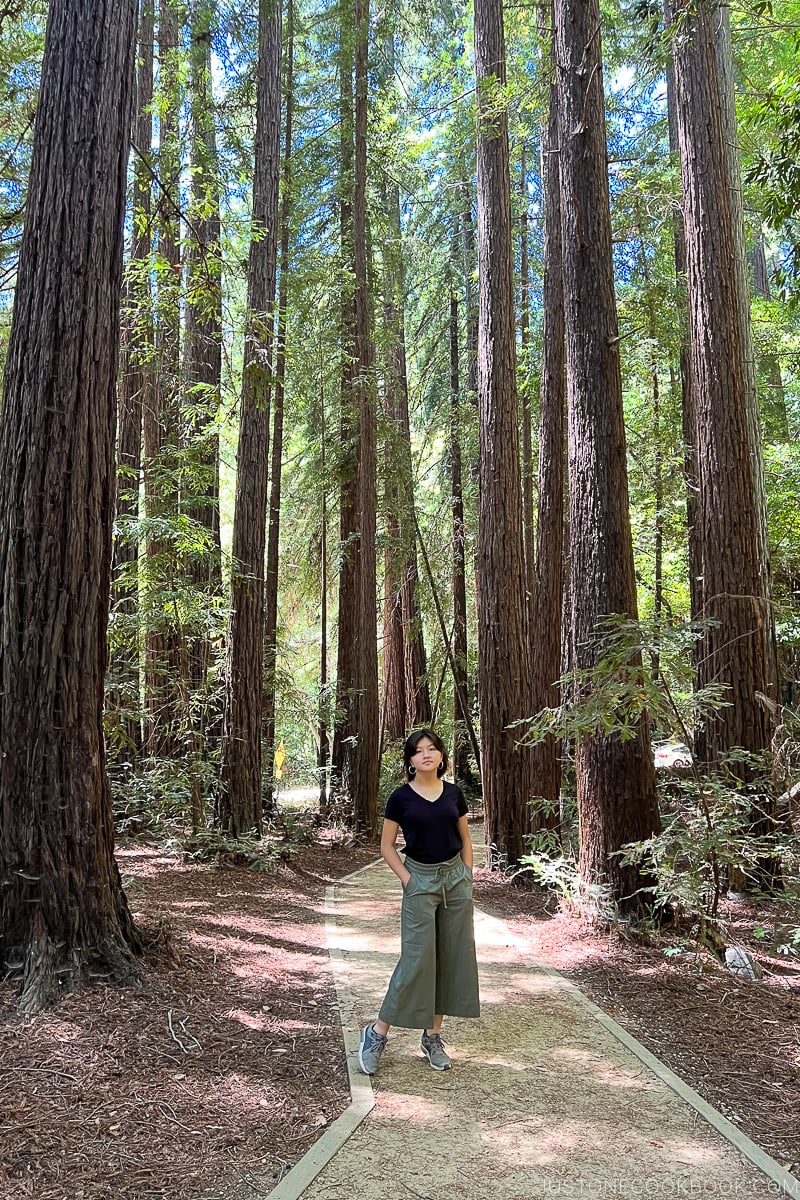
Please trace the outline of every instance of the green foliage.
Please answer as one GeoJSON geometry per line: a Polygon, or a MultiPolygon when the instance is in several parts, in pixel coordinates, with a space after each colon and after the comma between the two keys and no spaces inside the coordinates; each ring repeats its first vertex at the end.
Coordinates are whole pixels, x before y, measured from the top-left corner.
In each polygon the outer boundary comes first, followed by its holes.
{"type": "Polygon", "coordinates": [[[594,644],[596,660],[592,669],[574,671],[560,680],[562,694],[570,698],[557,708],[547,708],[518,725],[525,729],[525,741],[534,744],[551,735],[559,741],[598,735],[617,735],[623,740],[636,737],[641,719],[647,719],[661,736],[679,736],[691,745],[691,732],[700,722],[726,704],[722,687],[715,685],[696,691],[692,688],[690,654],[695,643],[702,639],[707,623],[691,622],[670,628],[659,628],[618,615],[600,622],[594,644]],[[658,671],[653,670],[652,662],[659,662],[658,671]]]}
{"type": "MultiPolygon", "coordinates": [[[[174,835],[175,830],[186,827],[191,809],[192,775],[187,765],[173,759],[152,759],[135,765],[125,761],[110,764],[109,776],[115,825],[120,836],[161,838],[174,835]]],[[[206,785],[210,787],[216,774],[216,769],[209,763],[203,763],[200,768],[204,773],[206,785]]]]}
{"type": "Polygon", "coordinates": [[[746,172],[746,183],[759,187],[765,217],[773,228],[783,233],[783,261],[778,273],[778,279],[785,298],[797,299],[798,279],[800,275],[800,80],[781,71],[771,82],[765,96],[755,110],[754,119],[755,134],[761,137],[761,148],[746,172]]]}
{"type": "Polygon", "coordinates": [[[317,816],[312,810],[287,808],[279,806],[267,821],[262,837],[248,836],[234,838],[217,829],[203,828],[186,837],[175,839],[171,844],[188,858],[196,862],[206,863],[220,869],[230,866],[244,866],[259,872],[274,873],[289,862],[305,847],[313,843],[317,836],[317,816]]]}
{"type": "MultiPolygon", "coordinates": [[[[760,886],[765,862],[781,863],[785,871],[796,872],[800,853],[800,844],[792,834],[775,826],[768,807],[761,802],[756,787],[744,791],[735,772],[740,756],[734,755],[722,767],[721,772],[662,785],[662,832],[648,839],[627,845],[618,854],[623,865],[648,863],[658,879],[653,901],[660,906],[677,905],[678,914],[707,921],[716,917],[721,896],[731,874],[742,875],[751,888],[760,886]],[[766,832],[759,834],[752,832],[760,813],[766,832]]],[[[770,781],[764,780],[763,786],[768,789],[770,781]]]]}

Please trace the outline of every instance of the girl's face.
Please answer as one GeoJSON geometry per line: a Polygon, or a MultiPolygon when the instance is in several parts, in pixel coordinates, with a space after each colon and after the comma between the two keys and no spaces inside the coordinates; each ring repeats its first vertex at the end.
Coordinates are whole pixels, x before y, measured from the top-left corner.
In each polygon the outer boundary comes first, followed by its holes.
{"type": "Polygon", "coordinates": [[[418,772],[436,771],[443,760],[442,754],[428,737],[423,737],[417,744],[414,753],[411,758],[411,763],[418,772]]]}

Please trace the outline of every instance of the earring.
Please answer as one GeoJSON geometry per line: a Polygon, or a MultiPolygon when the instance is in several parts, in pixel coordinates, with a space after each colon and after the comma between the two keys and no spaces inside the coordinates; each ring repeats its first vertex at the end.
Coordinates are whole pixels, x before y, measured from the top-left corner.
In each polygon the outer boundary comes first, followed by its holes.
{"type": "Polygon", "coordinates": [[[413,779],[416,774],[416,769],[413,765],[409,764],[407,768],[407,774],[409,779],[413,779]]]}
{"type": "Polygon", "coordinates": [[[444,761],[442,761],[437,768],[437,777],[441,778],[445,774],[446,768],[444,761]]]}

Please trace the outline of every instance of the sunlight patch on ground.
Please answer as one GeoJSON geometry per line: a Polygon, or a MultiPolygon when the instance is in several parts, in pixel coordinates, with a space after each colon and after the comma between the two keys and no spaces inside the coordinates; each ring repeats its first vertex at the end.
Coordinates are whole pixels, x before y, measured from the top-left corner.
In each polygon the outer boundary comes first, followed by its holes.
{"type": "Polygon", "coordinates": [[[442,1127],[442,1123],[454,1117],[449,1105],[427,1099],[418,1095],[399,1091],[397,1092],[382,1092],[379,1096],[376,1117],[378,1121],[409,1123],[442,1127]]]}

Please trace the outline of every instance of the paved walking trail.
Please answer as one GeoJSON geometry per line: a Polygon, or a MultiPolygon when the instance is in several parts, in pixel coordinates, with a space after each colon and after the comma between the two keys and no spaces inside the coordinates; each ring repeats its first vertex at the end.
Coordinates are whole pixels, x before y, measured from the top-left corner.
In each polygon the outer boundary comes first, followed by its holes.
{"type": "Polygon", "coordinates": [[[270,1200],[538,1200],[545,1197],[694,1196],[800,1196],[800,1183],[711,1108],[562,977],[541,964],[503,922],[477,912],[476,930],[482,1001],[481,1020],[446,1020],[444,1034],[454,1065],[448,1073],[433,1072],[419,1051],[419,1033],[394,1029],[374,1081],[357,1073],[358,1029],[375,1016],[399,951],[400,886],[382,862],[350,876],[328,892],[328,934],[351,1073],[353,1104],[270,1195],[270,1200]]]}

